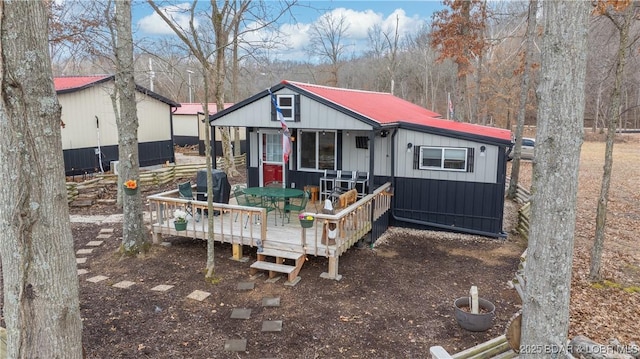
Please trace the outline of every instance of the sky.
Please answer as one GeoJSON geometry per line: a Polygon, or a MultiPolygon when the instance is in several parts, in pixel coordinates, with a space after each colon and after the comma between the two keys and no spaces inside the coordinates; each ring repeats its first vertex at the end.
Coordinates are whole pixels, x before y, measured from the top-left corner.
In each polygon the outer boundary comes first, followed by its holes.
{"type": "MultiPolygon", "coordinates": [[[[305,1],[300,0],[301,6],[295,7],[292,11],[296,19],[287,16],[278,23],[278,27],[286,42],[286,48],[274,50],[272,55],[281,59],[291,60],[307,56],[305,50],[309,43],[309,31],[312,24],[320,17],[330,12],[337,16],[344,15],[348,23],[348,30],[344,41],[349,47],[349,52],[355,54],[360,53],[365,49],[367,42],[367,30],[375,25],[379,25],[385,32],[392,34],[396,23],[396,18],[399,18],[399,31],[401,35],[414,33],[430,22],[432,13],[443,8],[441,1],[305,1]]],[[[139,3],[133,7],[133,26],[138,36],[146,37],[175,36],[169,27],[163,21],[146,3],[139,3]]],[[[187,25],[188,17],[174,12],[174,17],[183,24],[187,25]]],[[[269,36],[268,32],[250,34],[256,38],[269,36]]],[[[176,5],[187,9],[190,4],[185,2],[176,5]]]]}

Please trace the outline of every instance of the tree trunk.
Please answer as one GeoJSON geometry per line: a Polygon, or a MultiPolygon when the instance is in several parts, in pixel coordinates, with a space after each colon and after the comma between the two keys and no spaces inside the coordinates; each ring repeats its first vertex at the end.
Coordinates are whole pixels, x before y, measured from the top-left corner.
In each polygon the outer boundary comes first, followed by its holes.
{"type": "MultiPolygon", "coordinates": [[[[228,45],[229,29],[224,28],[226,24],[222,23],[224,17],[222,12],[217,15],[212,17],[212,21],[216,38],[216,54],[213,78],[215,84],[214,95],[218,111],[224,110],[224,91],[225,69],[225,52],[228,45]]],[[[221,140],[223,156],[224,168],[225,173],[230,177],[239,175],[234,164],[229,127],[219,127],[218,129],[221,135],[221,140]]],[[[221,9],[224,13],[225,8],[221,9]]]]}
{"type": "Polygon", "coordinates": [[[530,0],[529,2],[527,30],[525,42],[525,49],[521,87],[515,137],[516,141],[513,151],[514,151],[509,187],[507,193],[507,198],[511,199],[515,199],[517,194],[517,189],[519,181],[519,174],[521,159],[522,140],[526,111],[526,106],[529,90],[529,84],[530,62],[533,56],[534,37],[536,36],[536,31],[537,23],[536,19],[538,2],[535,0],[530,0]]]}
{"type": "Polygon", "coordinates": [[[149,246],[149,235],[144,225],[142,205],[141,184],[139,180],[138,123],[135,93],[133,54],[133,44],[131,28],[131,0],[117,0],[116,5],[115,23],[116,29],[116,41],[115,45],[116,65],[115,85],[120,116],[116,116],[118,132],[119,175],[122,180],[137,180],[138,188],[134,195],[126,195],[122,197],[123,209],[123,236],[121,248],[122,253],[129,256],[133,256],[146,251],[149,246]]]}
{"type": "Polygon", "coordinates": [[[7,358],[82,358],[82,323],[80,318],[77,271],[67,202],[61,136],[61,109],[54,90],[48,44],[48,12],[43,1],[2,1],[0,6],[0,179],[3,184],[0,189],[0,259],[2,264],[4,303],[3,312],[7,330],[7,358]]]}
{"type": "MultiPolygon", "coordinates": [[[[211,127],[208,120],[208,115],[206,115],[205,123],[207,127],[205,134],[205,154],[207,173],[206,177],[207,187],[207,224],[208,228],[207,243],[207,258],[205,279],[213,279],[215,276],[215,248],[214,227],[213,204],[213,177],[210,169],[212,169],[211,142],[211,127]]],[[[204,84],[204,91],[205,93],[203,106],[205,115],[209,113],[209,83],[211,70],[208,62],[203,64],[204,84]]]]}
{"type": "Polygon", "coordinates": [[[581,1],[552,1],[544,4],[544,34],[542,48],[541,79],[538,91],[538,123],[535,160],[533,174],[530,239],[525,273],[527,284],[523,306],[522,354],[529,358],[564,357],[564,354],[550,355],[554,352],[566,353],[567,336],[569,324],[569,305],[574,241],[580,148],[582,143],[587,47],[587,35],[590,3],[581,1]],[[550,348],[539,353],[536,348],[550,348]]]}
{"type": "Polygon", "coordinates": [[[601,280],[601,259],[604,242],[607,216],[608,196],[610,187],[613,162],[613,153],[615,134],[617,126],[620,120],[620,113],[621,91],[624,71],[625,69],[630,26],[633,19],[634,7],[629,5],[625,11],[623,23],[615,25],[619,30],[619,46],[617,54],[615,80],[611,98],[611,105],[608,112],[611,117],[609,118],[606,138],[605,159],[603,170],[603,175],[597,209],[596,218],[596,226],[594,242],[591,253],[589,278],[592,282],[601,280]]]}
{"type": "Polygon", "coordinates": [[[239,156],[242,154],[241,149],[240,127],[234,127],[234,156],[239,156]]]}

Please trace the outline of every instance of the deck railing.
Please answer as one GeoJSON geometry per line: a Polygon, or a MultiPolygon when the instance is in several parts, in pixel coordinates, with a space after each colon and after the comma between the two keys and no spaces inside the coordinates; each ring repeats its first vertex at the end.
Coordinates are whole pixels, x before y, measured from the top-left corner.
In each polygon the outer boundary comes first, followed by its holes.
{"type": "Polygon", "coordinates": [[[302,214],[314,216],[315,220],[313,227],[302,230],[303,247],[311,249],[315,254],[324,251],[326,257],[338,257],[370,231],[374,222],[391,208],[391,198],[389,191],[391,184],[387,183],[376,189],[373,193],[366,196],[335,214],[318,214],[307,212],[302,214]]]}
{"type": "MultiPolygon", "coordinates": [[[[201,215],[208,212],[208,205],[206,201],[190,200],[179,198],[178,189],[147,196],[154,240],[154,243],[160,242],[159,238],[163,234],[184,236],[204,239],[208,238],[208,218],[201,215]],[[191,214],[186,231],[176,231],[174,227],[173,213],[177,209],[188,210],[191,214]]],[[[266,226],[255,225],[255,218],[261,223],[266,223],[267,215],[266,209],[219,203],[213,203],[213,212],[222,214],[213,217],[214,225],[214,232],[218,241],[234,244],[257,246],[259,239],[263,244],[266,237],[266,226]]]]}

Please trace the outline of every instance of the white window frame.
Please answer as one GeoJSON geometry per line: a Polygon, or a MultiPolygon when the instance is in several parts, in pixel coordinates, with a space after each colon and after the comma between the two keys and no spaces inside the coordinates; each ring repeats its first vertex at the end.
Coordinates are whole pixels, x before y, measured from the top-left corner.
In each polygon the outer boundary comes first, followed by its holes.
{"type": "Polygon", "coordinates": [[[295,95],[278,95],[277,97],[278,107],[279,107],[281,111],[286,110],[290,110],[291,115],[289,116],[285,116],[284,112],[282,113],[285,121],[293,122],[295,119],[295,95]],[[282,105],[281,100],[281,99],[286,98],[287,98],[291,100],[291,105],[282,105]]]}
{"type": "Polygon", "coordinates": [[[458,147],[441,147],[425,146],[421,146],[419,156],[419,169],[426,170],[454,171],[457,172],[466,172],[469,164],[468,161],[468,148],[458,147]],[[445,154],[447,150],[464,151],[464,165],[462,169],[449,168],[445,168],[445,161],[446,159],[445,154]],[[427,166],[423,165],[423,150],[428,150],[440,150],[440,166],[427,166]]]}
{"type": "Polygon", "coordinates": [[[320,136],[323,136],[323,132],[326,135],[333,134],[334,144],[334,153],[333,170],[337,169],[336,168],[337,162],[337,131],[317,130],[299,130],[299,133],[296,139],[298,143],[297,158],[297,166],[298,170],[302,171],[313,172],[320,172],[326,169],[319,169],[319,163],[320,159],[319,150],[320,136]],[[302,167],[302,149],[305,145],[304,143],[302,133],[315,133],[315,167],[316,168],[302,167]]]}

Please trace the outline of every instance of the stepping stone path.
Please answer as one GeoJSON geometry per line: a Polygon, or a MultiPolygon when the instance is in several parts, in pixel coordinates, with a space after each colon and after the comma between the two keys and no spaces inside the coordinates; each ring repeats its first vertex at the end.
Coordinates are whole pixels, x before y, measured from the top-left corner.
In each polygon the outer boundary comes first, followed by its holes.
{"type": "Polygon", "coordinates": [[[280,305],[280,298],[278,297],[274,298],[263,298],[262,302],[262,306],[265,307],[279,307],[280,305]]]}
{"type": "Polygon", "coordinates": [[[211,293],[206,292],[198,290],[195,290],[187,296],[187,298],[192,299],[199,301],[202,301],[211,295],[211,293]]]}
{"type": "Polygon", "coordinates": [[[281,319],[276,321],[264,321],[263,320],[261,332],[278,332],[282,331],[282,323],[281,319]]]}
{"type": "Polygon", "coordinates": [[[94,283],[99,283],[97,282],[103,281],[109,278],[105,276],[99,275],[87,279],[87,281],[94,283]]]}
{"type": "MultiPolygon", "coordinates": [[[[104,244],[105,240],[112,239],[114,232],[114,228],[102,228],[96,238],[96,240],[90,241],[85,245],[92,248],[84,248],[77,250],[76,255],[88,255],[93,254],[95,248],[99,247],[104,244]]],[[[247,339],[242,338],[238,339],[227,339],[224,344],[224,350],[234,352],[245,352],[247,349],[247,339]]],[[[282,332],[283,320],[266,320],[262,322],[261,332],[282,332]]],[[[236,308],[232,310],[231,319],[235,319],[250,320],[252,309],[248,308],[236,308]]],[[[203,301],[211,295],[211,293],[199,290],[195,290],[186,297],[199,301],[203,301]]],[[[264,307],[280,307],[280,297],[264,297],[261,304],[264,307]]],[[[237,286],[237,291],[251,291],[255,289],[255,282],[240,282],[237,286]]],[[[152,291],[161,292],[165,292],[173,288],[175,285],[159,284],[150,289],[152,291]]],[[[124,280],[112,285],[112,287],[123,289],[129,288],[137,283],[124,280]]],[[[97,275],[86,279],[87,281],[95,283],[101,282],[110,278],[101,275],[97,275]]],[[[76,257],[77,264],[86,264],[88,257],[76,257]]],[[[81,268],[77,270],[78,275],[84,275],[89,273],[88,269],[81,268]]],[[[268,283],[274,283],[281,278],[277,277],[265,281],[268,283]]],[[[162,245],[170,246],[170,242],[166,242],[162,245]]]]}
{"type": "Polygon", "coordinates": [[[175,286],[172,285],[158,285],[150,289],[153,291],[156,291],[165,292],[169,290],[175,286]]]}
{"type": "Polygon", "coordinates": [[[231,315],[231,319],[249,319],[251,314],[251,309],[241,308],[235,308],[237,309],[233,309],[231,315]]]}
{"type": "Polygon", "coordinates": [[[113,285],[113,287],[125,289],[130,287],[134,285],[136,283],[129,281],[122,281],[113,285]]]}
{"type": "Polygon", "coordinates": [[[78,275],[83,275],[88,273],[88,270],[86,269],[78,269],[77,272],[78,275]]]}
{"type": "Polygon", "coordinates": [[[253,290],[255,286],[255,283],[253,282],[241,282],[237,284],[237,289],[241,291],[249,290],[253,290]]]}
{"type": "Polygon", "coordinates": [[[229,351],[240,352],[246,351],[247,344],[247,340],[245,339],[230,339],[225,341],[224,347],[225,351],[229,351]]]}

